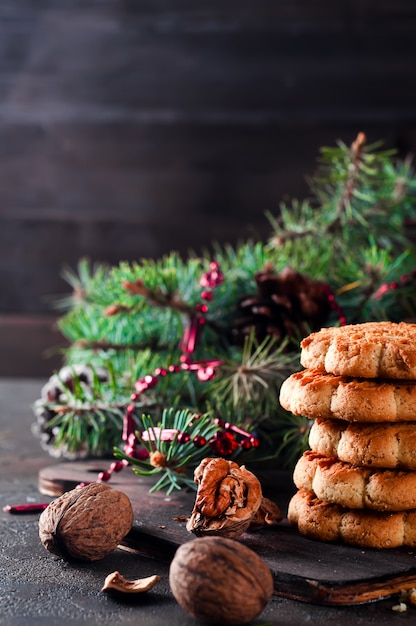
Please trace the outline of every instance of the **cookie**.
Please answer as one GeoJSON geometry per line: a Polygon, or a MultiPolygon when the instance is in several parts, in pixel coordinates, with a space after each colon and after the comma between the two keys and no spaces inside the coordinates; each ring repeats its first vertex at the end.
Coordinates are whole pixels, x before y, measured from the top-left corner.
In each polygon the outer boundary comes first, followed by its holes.
{"type": "Polygon", "coordinates": [[[380,511],[400,511],[416,509],[416,472],[412,471],[377,469],[366,468],[339,461],[333,458],[308,450],[298,461],[294,469],[293,478],[296,487],[300,490],[313,491],[319,499],[353,509],[360,509],[365,508],[380,511]]]}
{"type": "Polygon", "coordinates": [[[385,322],[367,322],[367,323],[337,327],[324,328],[302,339],[300,361],[305,368],[316,368],[332,374],[366,378],[380,378],[416,380],[416,324],[385,322]]]}
{"type": "Polygon", "coordinates": [[[335,457],[342,461],[367,467],[380,468],[416,470],[416,423],[406,422],[399,422],[392,424],[383,423],[377,424],[351,423],[341,420],[322,420],[318,419],[313,422],[309,435],[309,445],[311,450],[328,456],[335,457]]]}
{"type": "Polygon", "coordinates": [[[312,418],[336,418],[354,422],[377,422],[416,421],[416,381],[360,379],[326,373],[315,369],[307,369],[293,374],[283,381],[280,391],[280,404],[287,410],[297,415],[302,415],[312,418]]]}
{"type": "Polygon", "coordinates": [[[337,542],[363,548],[373,548],[380,549],[401,547],[402,546],[416,548],[416,511],[382,512],[364,509],[355,510],[346,508],[339,505],[325,502],[316,497],[313,492],[300,490],[290,500],[288,508],[288,520],[293,526],[297,526],[300,533],[308,538],[325,542],[337,542]]]}

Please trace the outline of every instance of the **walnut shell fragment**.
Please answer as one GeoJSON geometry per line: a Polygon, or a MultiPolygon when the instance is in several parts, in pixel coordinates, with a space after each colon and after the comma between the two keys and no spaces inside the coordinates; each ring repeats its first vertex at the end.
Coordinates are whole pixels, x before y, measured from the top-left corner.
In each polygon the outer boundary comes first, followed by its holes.
{"type": "Polygon", "coordinates": [[[114,591],[122,593],[128,593],[132,594],[143,593],[149,590],[160,580],[160,576],[154,575],[148,577],[132,580],[126,580],[117,570],[108,575],[105,580],[101,591],[114,591]]]}
{"type": "Polygon", "coordinates": [[[257,477],[245,468],[232,461],[221,458],[205,458],[196,469],[194,473],[194,479],[198,488],[193,510],[186,526],[187,530],[198,536],[209,535],[219,535],[231,538],[237,537],[247,530],[262,504],[262,490],[261,485],[257,477]]]}
{"type": "Polygon", "coordinates": [[[260,529],[264,527],[264,525],[272,525],[277,523],[283,520],[283,515],[279,506],[268,498],[262,497],[261,505],[255,515],[254,515],[249,527],[250,530],[255,530],[260,529]]]}
{"type": "Polygon", "coordinates": [[[102,558],[114,550],[131,529],[134,518],[133,508],[127,495],[102,483],[92,483],[83,487],[77,488],[65,493],[50,503],[42,513],[39,519],[39,536],[42,543],[48,551],[67,560],[74,560],[94,561],[102,558]]]}
{"type": "Polygon", "coordinates": [[[169,579],[171,590],[177,602],[188,613],[202,622],[227,625],[248,623],[264,610],[272,595],[274,589],[272,573],[266,563],[251,549],[235,540],[222,537],[201,537],[183,544],[177,550],[170,566],[169,579]]]}

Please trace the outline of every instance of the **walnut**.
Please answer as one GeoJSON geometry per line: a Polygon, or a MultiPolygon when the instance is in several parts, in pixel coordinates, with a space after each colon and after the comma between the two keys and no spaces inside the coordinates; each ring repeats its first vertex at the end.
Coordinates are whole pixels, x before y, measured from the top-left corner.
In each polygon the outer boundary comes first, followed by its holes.
{"type": "Polygon", "coordinates": [[[219,535],[233,538],[238,536],[248,529],[254,517],[257,513],[262,503],[262,490],[261,485],[257,477],[245,468],[232,461],[221,458],[205,458],[196,469],[194,473],[194,480],[199,485],[193,510],[186,529],[198,536],[209,535],[219,535]]]}
{"type": "Polygon", "coordinates": [[[201,537],[181,545],[176,552],[169,571],[169,581],[172,592],[176,600],[185,611],[194,617],[206,623],[229,624],[240,624],[249,622],[262,612],[271,598],[273,591],[273,579],[269,567],[256,553],[246,546],[235,540],[223,537],[201,537]]]}
{"type": "Polygon", "coordinates": [[[39,519],[39,538],[48,551],[67,560],[76,559],[90,561],[99,560],[114,550],[133,525],[134,514],[130,500],[125,494],[101,483],[92,483],[86,486],[74,489],[65,493],[50,503],[42,513],[39,519]]]}

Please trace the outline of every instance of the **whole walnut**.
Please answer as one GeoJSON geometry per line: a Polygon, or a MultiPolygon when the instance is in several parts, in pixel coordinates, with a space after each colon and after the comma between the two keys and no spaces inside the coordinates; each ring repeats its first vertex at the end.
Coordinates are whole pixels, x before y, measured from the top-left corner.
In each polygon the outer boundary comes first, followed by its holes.
{"type": "Polygon", "coordinates": [[[273,593],[273,579],[269,567],[253,550],[236,540],[224,537],[211,536],[198,538],[181,545],[176,552],[169,571],[169,581],[172,592],[179,605],[188,613],[203,622],[217,624],[241,624],[249,622],[260,614],[265,608],[273,593]]]}
{"type": "Polygon", "coordinates": [[[127,495],[102,483],[92,483],[85,486],[77,488],[65,493],[50,503],[42,513],[39,519],[39,536],[42,543],[48,551],[67,560],[74,560],[94,561],[102,558],[114,550],[132,527],[134,516],[133,508],[127,495]]]}

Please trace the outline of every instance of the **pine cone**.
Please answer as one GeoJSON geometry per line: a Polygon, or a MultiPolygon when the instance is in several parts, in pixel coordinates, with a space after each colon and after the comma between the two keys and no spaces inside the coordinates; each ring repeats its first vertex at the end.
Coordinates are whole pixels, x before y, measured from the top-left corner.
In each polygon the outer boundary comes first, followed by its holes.
{"type": "Polygon", "coordinates": [[[248,295],[241,298],[239,304],[239,311],[241,315],[236,321],[232,330],[232,336],[235,343],[242,344],[246,336],[254,330],[256,340],[260,343],[268,337],[275,337],[280,343],[287,337],[299,340],[315,330],[320,329],[327,321],[331,308],[326,284],[312,279],[286,266],[278,275],[271,267],[266,267],[261,271],[256,273],[257,293],[253,295],[248,295]]]}
{"type": "Polygon", "coordinates": [[[41,390],[41,397],[33,404],[33,411],[37,421],[32,426],[32,432],[34,436],[39,437],[42,448],[49,452],[54,457],[63,457],[73,460],[86,457],[88,453],[87,449],[79,449],[74,452],[70,452],[65,445],[55,446],[56,437],[59,432],[59,427],[53,426],[53,421],[57,414],[55,409],[56,405],[64,405],[68,399],[68,392],[73,391],[75,380],[87,391],[91,390],[95,375],[101,381],[108,381],[108,372],[102,368],[92,369],[89,365],[83,364],[62,367],[58,373],[51,376],[41,390]]]}

